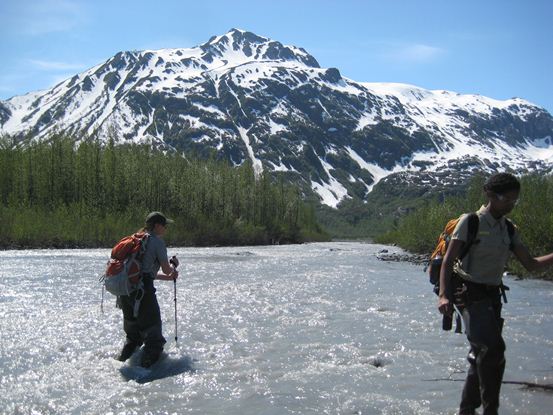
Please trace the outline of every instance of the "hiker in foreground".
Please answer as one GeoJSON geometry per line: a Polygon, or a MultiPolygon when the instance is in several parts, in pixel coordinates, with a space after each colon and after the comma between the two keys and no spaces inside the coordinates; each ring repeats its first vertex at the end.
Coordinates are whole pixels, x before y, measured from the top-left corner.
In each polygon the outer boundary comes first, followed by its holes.
{"type": "Polygon", "coordinates": [[[451,316],[455,305],[461,312],[470,348],[468,356],[469,367],[462,395],[459,414],[475,414],[475,409],[483,405],[483,415],[498,414],[500,388],[505,367],[505,345],[502,335],[503,321],[501,317],[502,299],[506,300],[502,276],[511,251],[526,269],[530,271],[538,270],[553,264],[553,253],[537,258],[532,257],[525,246],[521,243],[518,231],[504,216],[512,211],[517,203],[520,191],[520,183],[515,176],[505,173],[492,175],[486,182],[483,189],[489,202],[476,212],[478,219],[478,231],[473,239],[469,241],[469,218],[474,215],[467,214],[462,216],[453,232],[440,270],[439,311],[446,316],[451,316]],[[465,244],[471,246],[467,253],[463,252],[465,244]]]}
{"type": "Polygon", "coordinates": [[[145,226],[142,231],[146,233],[146,246],[141,258],[141,278],[143,285],[143,289],[136,290],[127,295],[118,296],[118,303],[123,311],[124,321],[124,330],[126,334],[126,342],[117,360],[125,361],[132,356],[135,350],[144,344],[141,366],[148,368],[159,359],[166,341],[162,334],[162,325],[159,307],[153,282],[154,279],[175,281],[178,277],[178,272],[175,268],[178,264],[176,257],[171,258],[175,267],[171,266],[169,262],[165,243],[162,238],[167,230],[167,224],[174,222],[159,212],[152,212],[146,218],[145,226]]]}

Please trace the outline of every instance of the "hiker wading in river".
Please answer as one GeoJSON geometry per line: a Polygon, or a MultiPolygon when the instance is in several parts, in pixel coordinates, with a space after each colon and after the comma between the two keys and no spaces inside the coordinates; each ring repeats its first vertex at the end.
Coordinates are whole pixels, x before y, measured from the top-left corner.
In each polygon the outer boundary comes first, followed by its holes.
{"type": "MultiPolygon", "coordinates": [[[[175,281],[178,277],[178,271],[169,264],[166,246],[162,238],[166,232],[168,224],[174,222],[159,212],[152,212],[147,217],[143,231],[149,234],[142,260],[141,276],[143,284],[143,290],[133,292],[129,295],[118,296],[118,302],[123,311],[124,321],[124,330],[126,334],[126,342],[117,360],[126,361],[132,355],[137,348],[144,344],[144,348],[141,363],[142,367],[149,367],[159,359],[166,341],[162,334],[162,325],[159,306],[156,295],[156,290],[153,283],[154,279],[175,281]],[[137,317],[134,314],[135,301],[140,301],[137,317]]],[[[175,256],[173,259],[175,267],[179,264],[175,256]]]]}
{"type": "Polygon", "coordinates": [[[520,183],[515,176],[505,173],[492,175],[486,182],[483,189],[489,202],[476,212],[479,220],[478,233],[467,254],[459,261],[464,246],[467,241],[469,215],[464,215],[455,228],[441,267],[440,274],[439,311],[445,315],[452,315],[454,302],[461,312],[470,348],[468,356],[469,367],[462,394],[459,415],[475,414],[476,408],[483,406],[483,415],[498,414],[500,389],[505,367],[505,344],[502,336],[503,320],[501,316],[502,296],[505,300],[505,288],[501,282],[504,269],[511,251],[527,270],[534,271],[553,264],[553,253],[540,257],[534,258],[522,243],[517,228],[511,236],[504,216],[512,211],[518,201],[520,190],[520,183]]]}

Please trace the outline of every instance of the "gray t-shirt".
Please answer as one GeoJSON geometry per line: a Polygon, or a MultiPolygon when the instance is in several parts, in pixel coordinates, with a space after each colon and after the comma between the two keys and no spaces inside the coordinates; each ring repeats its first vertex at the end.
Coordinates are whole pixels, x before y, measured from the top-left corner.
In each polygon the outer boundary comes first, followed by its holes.
{"type": "Polygon", "coordinates": [[[162,262],[168,261],[168,257],[165,242],[154,234],[150,234],[142,261],[142,272],[151,274],[153,279],[156,277],[159,271],[162,262]]]}
{"type": "MultiPolygon", "coordinates": [[[[516,229],[511,242],[504,216],[498,220],[493,217],[484,205],[476,212],[479,217],[479,223],[478,234],[476,238],[479,242],[472,245],[468,253],[463,260],[460,269],[457,265],[456,268],[464,279],[478,283],[497,286],[500,285],[505,266],[510,256],[510,242],[515,246],[521,245],[519,233],[516,229]]],[[[466,243],[468,234],[468,215],[464,215],[460,220],[452,234],[452,239],[460,240],[466,243]]]]}

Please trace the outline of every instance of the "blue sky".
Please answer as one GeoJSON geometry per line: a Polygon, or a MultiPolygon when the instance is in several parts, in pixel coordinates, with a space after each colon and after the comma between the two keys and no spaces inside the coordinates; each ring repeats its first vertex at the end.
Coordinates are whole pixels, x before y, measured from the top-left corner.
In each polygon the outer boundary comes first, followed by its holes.
{"type": "Polygon", "coordinates": [[[104,61],[119,51],[166,48],[191,47],[206,42],[211,36],[222,34],[233,28],[239,28],[289,44],[304,48],[318,60],[322,67],[337,67],[344,76],[362,82],[403,82],[430,89],[443,89],[466,93],[475,93],[498,99],[520,97],[542,106],[553,114],[553,0],[489,0],[485,1],[409,0],[284,0],[272,1],[228,0],[187,1],[95,0],[0,0],[0,99],[48,88],[60,81],[104,61]]]}

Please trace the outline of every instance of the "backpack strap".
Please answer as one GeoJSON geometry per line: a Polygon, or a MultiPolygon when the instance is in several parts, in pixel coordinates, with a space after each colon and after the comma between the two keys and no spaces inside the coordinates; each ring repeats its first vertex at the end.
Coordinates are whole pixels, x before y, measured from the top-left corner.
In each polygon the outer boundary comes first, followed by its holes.
{"type": "Polygon", "coordinates": [[[468,225],[467,240],[459,257],[459,260],[462,260],[468,253],[472,245],[476,244],[480,242],[477,238],[478,231],[479,227],[479,218],[476,213],[472,212],[473,213],[468,214],[468,225]]]}

